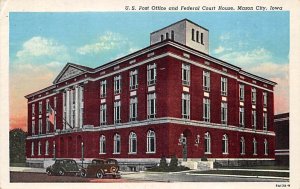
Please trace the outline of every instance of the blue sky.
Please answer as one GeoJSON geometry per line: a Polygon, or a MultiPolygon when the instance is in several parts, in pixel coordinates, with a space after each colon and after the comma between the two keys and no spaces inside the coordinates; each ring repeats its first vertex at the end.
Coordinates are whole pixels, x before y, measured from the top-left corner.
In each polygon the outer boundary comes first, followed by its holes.
{"type": "MultiPolygon", "coordinates": [[[[275,101],[275,112],[283,112],[288,111],[288,74],[289,52],[289,12],[160,12],[103,12],[99,13],[85,12],[82,13],[10,13],[10,83],[11,97],[16,100],[10,103],[11,111],[15,113],[21,110],[20,114],[26,116],[26,102],[23,96],[34,91],[50,85],[59,72],[67,62],[79,63],[86,66],[95,67],[145,47],[149,46],[149,33],[185,18],[189,19],[209,30],[210,55],[221,59],[238,66],[250,72],[277,82],[275,101]]],[[[12,120],[22,119],[19,117],[12,120]]]]}

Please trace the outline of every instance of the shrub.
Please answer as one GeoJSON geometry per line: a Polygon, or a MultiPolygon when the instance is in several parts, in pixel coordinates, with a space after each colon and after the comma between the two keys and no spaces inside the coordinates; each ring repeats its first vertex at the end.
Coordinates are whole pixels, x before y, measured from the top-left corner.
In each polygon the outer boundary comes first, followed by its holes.
{"type": "Polygon", "coordinates": [[[159,166],[162,168],[166,168],[168,166],[167,163],[166,158],[167,157],[163,156],[162,155],[159,166]]]}
{"type": "Polygon", "coordinates": [[[172,169],[178,167],[178,158],[175,156],[174,155],[171,159],[169,167],[172,169]]]}

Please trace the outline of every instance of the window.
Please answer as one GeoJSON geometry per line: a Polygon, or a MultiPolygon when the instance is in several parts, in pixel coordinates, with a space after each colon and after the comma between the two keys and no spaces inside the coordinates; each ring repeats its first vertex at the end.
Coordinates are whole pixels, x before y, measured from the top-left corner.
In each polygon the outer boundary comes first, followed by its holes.
{"type": "Polygon", "coordinates": [[[227,96],[227,78],[221,77],[221,95],[226,96],[227,96]]]}
{"type": "Polygon", "coordinates": [[[267,124],[267,112],[264,112],[263,115],[263,130],[267,131],[267,127],[268,129],[267,124]]]}
{"type": "Polygon", "coordinates": [[[45,155],[49,155],[49,144],[48,139],[45,144],[45,155]]]}
{"type": "Polygon", "coordinates": [[[201,44],[204,45],[204,42],[203,33],[201,33],[201,44]]]}
{"type": "Polygon", "coordinates": [[[47,134],[50,130],[50,124],[49,117],[47,117],[46,120],[46,132],[47,134]]]}
{"type": "Polygon", "coordinates": [[[267,139],[264,139],[264,155],[268,155],[268,143],[267,139]]]}
{"type": "Polygon", "coordinates": [[[106,125],[106,117],[107,113],[106,110],[107,112],[106,105],[107,104],[101,104],[100,107],[100,125],[106,125]]]}
{"type": "Polygon", "coordinates": [[[134,71],[130,71],[130,90],[132,90],[137,89],[138,85],[138,71],[136,68],[134,71]]]}
{"type": "Polygon", "coordinates": [[[147,99],[147,112],[148,118],[155,118],[156,114],[156,94],[154,93],[150,93],[152,94],[148,94],[147,99]]]}
{"type": "Polygon", "coordinates": [[[199,31],[196,31],[196,42],[200,43],[199,42],[199,31]]]}
{"type": "Polygon", "coordinates": [[[183,93],[182,96],[182,117],[186,119],[189,119],[190,117],[190,94],[183,93]]]}
{"type": "Polygon", "coordinates": [[[203,71],[203,90],[206,91],[210,91],[210,72],[208,71],[203,71]]]}
{"type": "Polygon", "coordinates": [[[35,104],[32,104],[32,117],[36,116],[35,115],[35,104]]]}
{"type": "Polygon", "coordinates": [[[101,135],[99,141],[99,153],[101,154],[105,154],[106,152],[106,139],[104,135],[101,135]]]}
{"type": "Polygon", "coordinates": [[[151,130],[149,130],[147,134],[147,153],[155,153],[156,149],[156,141],[155,132],[151,130]]]}
{"type": "Polygon", "coordinates": [[[39,104],[39,114],[42,114],[42,101],[40,101],[39,104]]]}
{"type": "Polygon", "coordinates": [[[148,85],[151,85],[156,83],[156,64],[154,63],[155,64],[151,64],[147,66],[147,77],[148,85]]]}
{"type": "Polygon", "coordinates": [[[137,137],[135,133],[133,132],[131,132],[129,136],[129,153],[135,153],[133,154],[137,153],[137,137]]]}
{"type": "Polygon", "coordinates": [[[205,154],[211,154],[211,138],[209,133],[207,131],[205,134],[204,140],[205,139],[204,143],[205,147],[205,154]]]}
{"type": "Polygon", "coordinates": [[[227,122],[228,118],[227,117],[228,113],[226,112],[228,112],[227,107],[227,103],[226,102],[222,102],[221,105],[221,124],[227,125],[227,122]]]}
{"type": "Polygon", "coordinates": [[[252,110],[252,118],[251,121],[252,123],[252,127],[255,131],[256,127],[256,122],[257,124],[256,117],[256,110],[252,110]]]}
{"type": "Polygon", "coordinates": [[[36,134],[35,133],[35,120],[32,120],[32,135],[36,134]]]}
{"type": "Polygon", "coordinates": [[[182,64],[182,84],[185,85],[190,85],[190,65],[186,64],[182,64]]]}
{"type": "Polygon", "coordinates": [[[241,84],[239,86],[239,93],[240,101],[244,101],[244,86],[245,85],[241,84]]]}
{"type": "Polygon", "coordinates": [[[240,142],[240,154],[243,155],[245,154],[245,141],[244,137],[241,137],[240,142]]]}
{"type": "Polygon", "coordinates": [[[210,99],[204,98],[203,101],[203,121],[208,122],[210,122],[210,99]]]}
{"type": "Polygon", "coordinates": [[[167,31],[166,35],[166,39],[169,39],[169,33],[167,31]]]}
{"type": "Polygon", "coordinates": [[[267,104],[267,92],[263,92],[263,104],[266,108],[267,104]]]}
{"type": "Polygon", "coordinates": [[[137,97],[133,97],[135,98],[130,98],[130,121],[136,121],[137,119],[137,106],[138,100],[137,102],[137,97]]]}
{"type": "Polygon", "coordinates": [[[244,127],[244,122],[245,124],[244,119],[244,109],[245,108],[241,107],[239,109],[239,121],[240,127],[244,127]]]}
{"type": "Polygon", "coordinates": [[[174,40],[175,38],[174,31],[172,29],[171,34],[171,39],[174,40]]]}
{"type": "Polygon", "coordinates": [[[114,154],[120,154],[121,143],[121,139],[119,134],[115,134],[114,137],[114,154]]]}
{"type": "Polygon", "coordinates": [[[39,140],[38,145],[38,155],[41,155],[41,142],[39,140]]]}
{"type": "Polygon", "coordinates": [[[252,102],[252,104],[256,104],[256,88],[252,88],[251,96],[252,102]]]}
{"type": "Polygon", "coordinates": [[[38,121],[39,125],[38,124],[39,128],[38,134],[42,134],[42,119],[39,119],[39,123],[38,121]]]}
{"type": "Polygon", "coordinates": [[[253,140],[253,155],[257,155],[257,142],[255,138],[253,140]]]}
{"type": "Polygon", "coordinates": [[[161,41],[165,40],[164,39],[164,35],[161,35],[161,41]]]}
{"type": "Polygon", "coordinates": [[[31,156],[34,156],[34,142],[32,142],[31,145],[31,156]]]}
{"type": "Polygon", "coordinates": [[[118,94],[121,93],[121,75],[117,75],[119,76],[115,76],[114,79],[114,94],[118,94]]]}
{"type": "Polygon", "coordinates": [[[107,84],[106,80],[102,80],[104,81],[100,81],[100,97],[102,98],[106,97],[107,89],[107,84]]]}
{"type": "Polygon", "coordinates": [[[223,154],[228,154],[228,137],[225,133],[222,138],[222,150],[223,154]]]}
{"type": "Polygon", "coordinates": [[[192,29],[192,40],[195,41],[194,34],[195,36],[195,31],[196,30],[192,29]]]}
{"type": "Polygon", "coordinates": [[[121,114],[120,116],[121,112],[121,101],[117,101],[115,102],[114,103],[114,123],[117,124],[115,123],[120,123],[121,121],[121,114]]]}

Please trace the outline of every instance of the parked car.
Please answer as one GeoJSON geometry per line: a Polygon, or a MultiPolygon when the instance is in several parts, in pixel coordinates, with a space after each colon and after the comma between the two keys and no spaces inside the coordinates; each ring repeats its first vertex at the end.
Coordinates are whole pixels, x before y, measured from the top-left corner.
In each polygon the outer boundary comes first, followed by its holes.
{"type": "Polygon", "coordinates": [[[80,169],[75,160],[71,159],[57,159],[54,164],[46,168],[46,171],[47,175],[58,175],[62,176],[66,174],[70,174],[77,175],[80,171],[80,169]]]}
{"type": "Polygon", "coordinates": [[[110,175],[114,178],[120,178],[119,167],[117,160],[113,159],[109,159],[103,160],[105,159],[93,159],[91,163],[85,168],[81,169],[80,175],[83,177],[93,177],[102,178],[105,176],[110,175]]]}

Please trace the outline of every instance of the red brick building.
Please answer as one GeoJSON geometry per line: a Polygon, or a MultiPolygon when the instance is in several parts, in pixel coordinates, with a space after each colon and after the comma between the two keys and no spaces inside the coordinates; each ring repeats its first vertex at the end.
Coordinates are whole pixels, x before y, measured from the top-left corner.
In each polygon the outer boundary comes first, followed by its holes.
{"type": "Polygon", "coordinates": [[[174,155],[180,158],[184,157],[197,160],[203,157],[210,159],[228,159],[232,160],[241,159],[246,160],[251,159],[274,160],[275,137],[273,124],[274,106],[274,87],[276,83],[247,72],[238,67],[213,57],[208,54],[209,47],[208,30],[188,20],[185,19],[152,33],[150,37],[151,45],[138,51],[98,67],[94,68],[68,63],[50,86],[25,96],[28,100],[28,134],[26,146],[27,150],[26,154],[28,163],[33,163],[50,161],[54,158],[73,158],[79,160],[83,157],[86,161],[95,158],[115,158],[122,162],[156,163],[163,156],[169,158],[174,155]]]}

